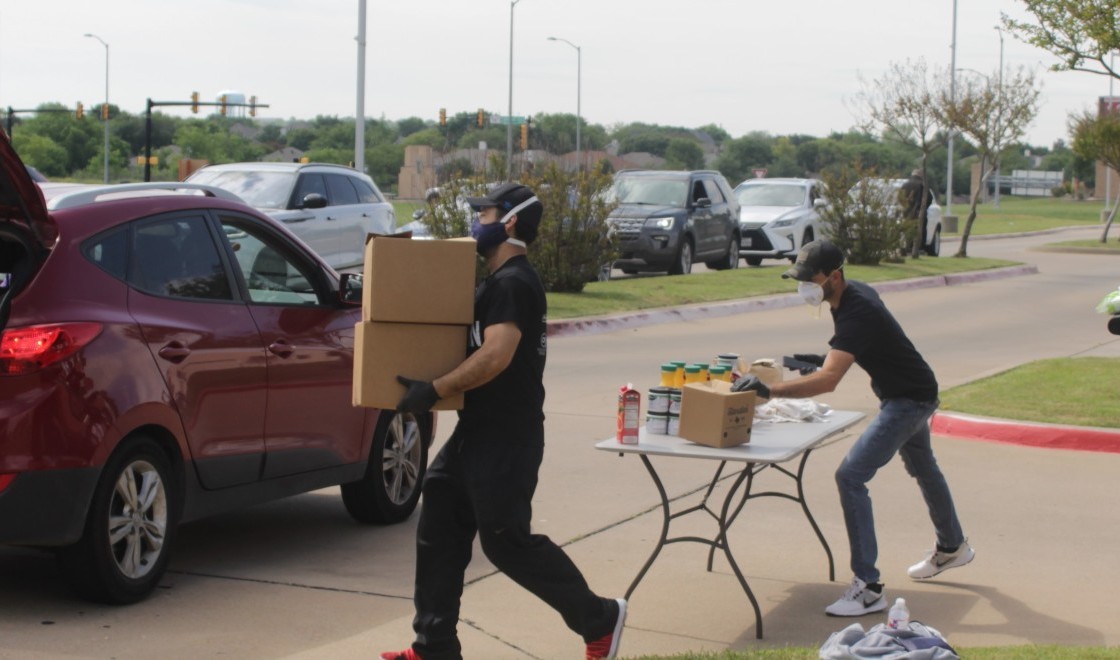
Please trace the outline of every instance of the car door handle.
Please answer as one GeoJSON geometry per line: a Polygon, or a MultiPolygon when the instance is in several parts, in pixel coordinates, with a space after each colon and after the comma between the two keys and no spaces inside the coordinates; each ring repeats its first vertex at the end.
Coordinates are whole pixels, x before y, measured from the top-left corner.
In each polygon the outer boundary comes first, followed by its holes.
{"type": "Polygon", "coordinates": [[[290,356],[294,351],[294,347],[285,341],[283,340],[278,340],[268,345],[268,350],[272,353],[285,358],[290,356]]]}
{"type": "Polygon", "coordinates": [[[176,341],[170,343],[159,350],[158,353],[161,357],[174,363],[178,363],[184,360],[191,352],[189,348],[176,341]]]}
{"type": "Polygon", "coordinates": [[[287,218],[282,221],[286,224],[291,224],[303,222],[310,220],[314,216],[303,216],[301,217],[291,218],[287,218]]]}

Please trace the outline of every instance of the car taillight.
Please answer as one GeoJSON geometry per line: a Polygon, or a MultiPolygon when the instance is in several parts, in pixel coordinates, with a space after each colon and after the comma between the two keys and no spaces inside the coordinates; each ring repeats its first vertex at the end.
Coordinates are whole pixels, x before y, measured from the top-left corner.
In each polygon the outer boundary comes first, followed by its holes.
{"type": "Polygon", "coordinates": [[[21,375],[34,372],[48,365],[66,358],[87,344],[99,334],[102,328],[100,323],[62,323],[60,324],[40,325],[6,329],[0,336],[0,375],[21,375]]]}
{"type": "Polygon", "coordinates": [[[0,492],[3,492],[14,480],[17,475],[15,474],[0,474],[0,492]]]}

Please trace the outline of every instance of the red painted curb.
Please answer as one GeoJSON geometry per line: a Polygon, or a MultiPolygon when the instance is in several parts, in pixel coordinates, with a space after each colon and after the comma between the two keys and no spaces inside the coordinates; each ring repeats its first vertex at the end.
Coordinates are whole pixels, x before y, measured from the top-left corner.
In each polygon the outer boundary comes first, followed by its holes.
{"type": "Polygon", "coordinates": [[[1019,422],[938,412],[931,419],[931,431],[935,434],[961,438],[1038,447],[1114,453],[1120,453],[1120,430],[1115,430],[1019,422]]]}

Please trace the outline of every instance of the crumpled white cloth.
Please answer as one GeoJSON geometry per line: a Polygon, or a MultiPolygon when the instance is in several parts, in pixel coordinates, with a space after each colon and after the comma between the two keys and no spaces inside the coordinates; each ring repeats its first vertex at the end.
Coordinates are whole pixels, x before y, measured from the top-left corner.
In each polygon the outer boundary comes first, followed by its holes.
{"type": "Polygon", "coordinates": [[[831,406],[809,399],[773,398],[755,408],[755,421],[776,422],[823,422],[832,412],[831,406]]]}

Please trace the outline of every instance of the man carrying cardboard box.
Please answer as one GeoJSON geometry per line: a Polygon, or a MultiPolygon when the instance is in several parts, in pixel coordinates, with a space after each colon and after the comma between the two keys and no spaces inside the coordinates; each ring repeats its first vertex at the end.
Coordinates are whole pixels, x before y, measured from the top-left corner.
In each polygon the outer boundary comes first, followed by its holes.
{"type": "Polygon", "coordinates": [[[530,533],[531,504],[544,449],[543,374],[546,358],[547,304],[543,285],[527,258],[527,245],[536,238],[543,208],[531,189],[509,182],[494,189],[486,196],[466,200],[479,214],[471,230],[480,255],[485,258],[490,275],[476,290],[474,323],[470,333],[467,358],[456,368],[431,382],[397,376],[407,391],[397,410],[419,414],[428,412],[439,398],[466,393],[456,428],[426,473],[417,539],[415,642],[405,651],[382,653],[383,660],[462,658],[456,629],[466,568],[476,534],[487,557],[505,574],[558,611],[568,626],[585,639],[587,659],[615,658],[626,612],[626,600],[597,597],[564,551],[545,536],[530,533]]]}
{"type": "Polygon", "coordinates": [[[938,387],[934,374],[872,288],[858,281],[846,281],[843,270],[844,256],[840,249],[829,241],[814,241],[802,247],[794,265],[781,276],[799,281],[798,291],[809,305],[829,303],[835,327],[826,356],[798,355],[803,362],[812,359],[821,368],[802,378],[766,386],[753,375],[744,376],[732,386],[735,391],[755,390],[762,397],[806,398],[833,391],[854,362],[869,374],[873,391],[881,399],[880,412],[849,451],[835,474],[848,535],[854,579],[842,597],[825,610],[832,616],[858,616],[886,609],[887,603],[876,564],[877,547],[871,503],[866,483],[898,453],[910,475],[917,480],[936,532],[936,548],[907,572],[912,579],[928,579],[947,569],[965,565],[975,556],[962,531],[947,484],[933,455],[928,421],[939,405],[938,387]]]}

